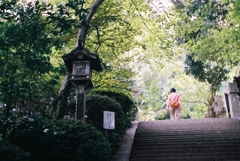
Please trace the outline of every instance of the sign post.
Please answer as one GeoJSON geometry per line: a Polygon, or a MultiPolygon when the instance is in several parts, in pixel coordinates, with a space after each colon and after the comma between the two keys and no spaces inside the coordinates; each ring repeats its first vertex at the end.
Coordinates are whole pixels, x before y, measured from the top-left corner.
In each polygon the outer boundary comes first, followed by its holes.
{"type": "Polygon", "coordinates": [[[104,111],[103,116],[104,114],[103,125],[103,126],[105,130],[105,137],[108,137],[108,130],[112,130],[115,129],[115,113],[113,112],[108,111],[104,111]]]}

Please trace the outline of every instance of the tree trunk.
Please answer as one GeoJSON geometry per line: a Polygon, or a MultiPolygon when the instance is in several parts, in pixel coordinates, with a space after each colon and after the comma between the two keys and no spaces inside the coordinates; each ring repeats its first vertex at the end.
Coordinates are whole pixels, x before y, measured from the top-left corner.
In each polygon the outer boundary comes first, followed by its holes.
{"type": "MultiPolygon", "coordinates": [[[[57,97],[54,101],[52,107],[53,105],[53,118],[56,119],[62,119],[64,116],[66,111],[67,101],[68,95],[69,97],[70,90],[72,86],[71,81],[68,80],[68,73],[67,73],[63,81],[57,97]]],[[[94,14],[98,8],[104,0],[95,0],[91,5],[89,9],[89,13],[87,14],[86,19],[85,21],[81,21],[81,27],[79,30],[78,35],[78,39],[76,43],[76,48],[78,48],[80,46],[84,47],[85,42],[87,33],[88,31],[90,22],[94,14]]]]}
{"type": "Polygon", "coordinates": [[[66,111],[67,103],[67,99],[69,95],[71,87],[72,87],[72,85],[71,81],[68,80],[68,75],[67,73],[63,81],[57,97],[54,101],[52,107],[53,105],[53,118],[56,119],[62,119],[64,116],[66,111]]]}
{"type": "Polygon", "coordinates": [[[208,107],[208,109],[205,115],[205,118],[216,118],[216,113],[214,109],[213,104],[215,100],[215,93],[211,93],[211,94],[210,98],[206,104],[208,107]]]}

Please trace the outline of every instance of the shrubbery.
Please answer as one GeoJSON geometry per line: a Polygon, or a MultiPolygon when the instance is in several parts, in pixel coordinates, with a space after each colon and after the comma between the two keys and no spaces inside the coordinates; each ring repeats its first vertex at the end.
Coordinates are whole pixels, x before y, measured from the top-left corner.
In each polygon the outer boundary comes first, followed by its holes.
{"type": "Polygon", "coordinates": [[[127,94],[120,92],[108,90],[93,90],[89,93],[92,94],[94,94],[105,95],[116,100],[116,101],[120,103],[121,106],[126,118],[126,125],[129,126],[131,125],[131,120],[132,122],[135,118],[137,111],[137,107],[135,102],[132,98],[132,97],[127,95],[127,94]]]}
{"type": "Polygon", "coordinates": [[[30,153],[23,150],[19,147],[10,143],[9,141],[5,140],[1,140],[0,143],[0,155],[1,161],[30,161],[30,157],[31,157],[30,153]]]}
{"type": "Polygon", "coordinates": [[[110,130],[108,131],[109,133],[108,137],[109,141],[112,145],[112,148],[117,148],[119,142],[125,132],[126,128],[125,122],[126,122],[122,108],[120,104],[115,100],[107,96],[95,95],[88,95],[86,101],[86,108],[87,122],[95,127],[104,134],[105,133],[105,129],[103,127],[103,111],[108,111],[115,112],[115,128],[114,130],[110,130]]]}
{"type": "MultiPolygon", "coordinates": [[[[81,121],[71,120],[48,120],[41,117],[35,118],[26,118],[21,119],[18,123],[13,126],[14,129],[8,138],[12,144],[16,145],[25,151],[31,153],[31,160],[38,161],[54,161],[52,160],[64,161],[68,160],[69,161],[109,161],[112,154],[112,150],[110,145],[107,139],[97,130],[93,127],[81,121]]],[[[10,161],[10,159],[5,161],[10,161]]]]}
{"type": "MultiPolygon", "coordinates": [[[[0,137],[0,155],[1,161],[22,161],[20,160],[29,161],[50,161],[54,160],[63,161],[109,161],[117,148],[119,147],[119,143],[125,133],[127,127],[129,127],[131,122],[136,114],[136,107],[131,98],[124,94],[105,91],[96,91],[87,95],[86,104],[86,116],[87,114],[86,122],[78,121],[73,119],[51,120],[41,116],[16,118],[18,117],[13,117],[7,121],[2,117],[0,117],[0,128],[1,132],[0,137]],[[115,112],[115,130],[107,130],[108,134],[106,137],[104,136],[106,131],[103,127],[103,111],[108,111],[115,112]],[[7,138],[1,139],[1,134],[3,134],[7,138]],[[7,128],[7,133],[3,132],[7,128]]],[[[75,104],[69,104],[74,108],[75,104]]]]}

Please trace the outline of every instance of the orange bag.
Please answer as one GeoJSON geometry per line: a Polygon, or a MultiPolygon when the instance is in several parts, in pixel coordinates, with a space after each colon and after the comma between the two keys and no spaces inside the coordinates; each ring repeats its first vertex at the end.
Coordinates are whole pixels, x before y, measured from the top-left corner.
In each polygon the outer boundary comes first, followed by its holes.
{"type": "Polygon", "coordinates": [[[169,102],[169,105],[174,108],[176,108],[180,106],[180,104],[178,100],[176,98],[177,94],[174,99],[169,102]]]}

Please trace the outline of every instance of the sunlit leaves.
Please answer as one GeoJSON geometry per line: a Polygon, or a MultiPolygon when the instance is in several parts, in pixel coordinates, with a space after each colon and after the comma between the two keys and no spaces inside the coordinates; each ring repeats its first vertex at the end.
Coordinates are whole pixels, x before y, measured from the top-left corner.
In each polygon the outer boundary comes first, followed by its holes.
{"type": "Polygon", "coordinates": [[[126,91],[130,91],[132,84],[133,72],[129,64],[134,58],[135,54],[131,50],[136,47],[140,44],[136,37],[141,34],[141,28],[139,27],[143,25],[140,17],[141,15],[136,10],[140,11],[147,8],[145,8],[147,5],[139,1],[134,2],[135,8],[132,1],[104,1],[98,9],[91,21],[89,30],[85,44],[85,46],[93,52],[97,53],[101,59],[103,65],[104,71],[100,73],[96,73],[93,78],[94,82],[96,88],[112,88],[121,90],[126,91]]]}

